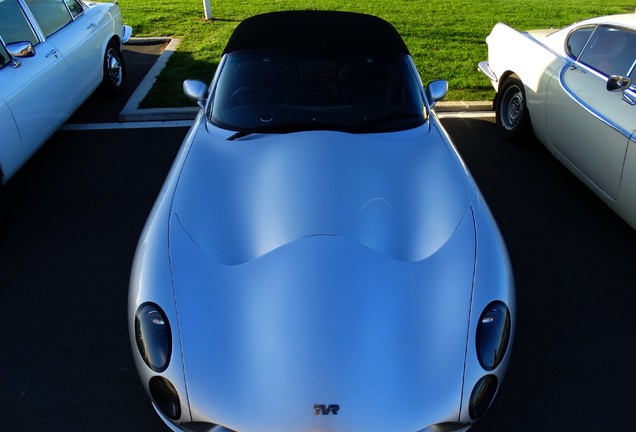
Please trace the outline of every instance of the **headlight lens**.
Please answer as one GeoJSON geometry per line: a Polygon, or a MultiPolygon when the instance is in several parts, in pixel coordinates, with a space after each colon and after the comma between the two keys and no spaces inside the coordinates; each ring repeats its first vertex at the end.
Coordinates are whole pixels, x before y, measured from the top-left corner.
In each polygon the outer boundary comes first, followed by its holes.
{"type": "Polygon", "coordinates": [[[476,337],[476,343],[478,358],[481,365],[485,370],[490,371],[494,370],[501,362],[506,352],[509,343],[511,330],[511,322],[509,310],[505,304],[500,301],[493,301],[483,311],[479,320],[476,337]]]}
{"type": "Polygon", "coordinates": [[[144,303],[138,309],[135,318],[135,333],[137,345],[139,351],[146,364],[155,372],[163,372],[167,367],[171,356],[172,340],[170,326],[165,314],[158,305],[151,303],[144,303]]]}
{"type": "Polygon", "coordinates": [[[453,423],[442,423],[430,426],[424,429],[418,432],[465,432],[470,428],[470,424],[451,422],[453,423]]]}
{"type": "Polygon", "coordinates": [[[149,388],[152,399],[163,414],[173,420],[178,420],[181,416],[181,408],[178,394],[172,383],[163,377],[155,376],[150,379],[149,384],[149,388]]]}
{"type": "Polygon", "coordinates": [[[492,375],[486,375],[479,380],[475,386],[471,394],[469,406],[469,414],[472,419],[475,420],[483,415],[490,405],[493,400],[497,390],[498,384],[497,376],[492,375]]]}
{"type": "Polygon", "coordinates": [[[189,432],[236,432],[223,426],[217,425],[211,423],[203,422],[187,422],[180,424],[180,427],[189,432]]]}

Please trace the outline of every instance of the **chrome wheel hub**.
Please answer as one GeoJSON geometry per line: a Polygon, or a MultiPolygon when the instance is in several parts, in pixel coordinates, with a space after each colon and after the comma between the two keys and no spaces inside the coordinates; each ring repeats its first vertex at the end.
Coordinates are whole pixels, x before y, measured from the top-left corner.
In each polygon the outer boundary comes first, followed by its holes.
{"type": "Polygon", "coordinates": [[[107,54],[106,63],[109,76],[112,83],[119,87],[122,81],[122,70],[120,60],[117,54],[113,50],[109,50],[107,54]]]}
{"type": "Polygon", "coordinates": [[[524,114],[524,102],[523,95],[518,87],[512,86],[508,88],[503,96],[502,104],[500,110],[502,125],[508,130],[512,130],[519,125],[524,114]]]}

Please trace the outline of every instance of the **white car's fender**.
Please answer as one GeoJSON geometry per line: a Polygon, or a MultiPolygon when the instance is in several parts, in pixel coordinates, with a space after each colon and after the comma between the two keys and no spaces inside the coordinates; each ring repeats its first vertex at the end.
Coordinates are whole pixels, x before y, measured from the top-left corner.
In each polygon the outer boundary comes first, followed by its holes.
{"type": "Polygon", "coordinates": [[[23,158],[24,150],[19,132],[12,113],[4,100],[0,98],[0,131],[2,131],[2,146],[0,146],[0,172],[4,178],[8,178],[17,170],[20,164],[15,163],[23,158]]]}
{"type": "Polygon", "coordinates": [[[488,66],[497,80],[492,82],[496,92],[511,74],[517,75],[524,85],[526,96],[526,102],[535,134],[544,142],[548,142],[546,132],[545,98],[549,82],[556,72],[566,63],[566,58],[542,43],[530,34],[520,32],[503,23],[497,23],[486,40],[488,47],[488,66]]]}
{"type": "Polygon", "coordinates": [[[636,207],[630,203],[636,203],[636,132],[635,130],[628,142],[627,150],[624,165],[622,172],[622,176],[618,200],[606,200],[605,202],[625,220],[636,229],[636,224],[630,221],[636,221],[636,207]]]}

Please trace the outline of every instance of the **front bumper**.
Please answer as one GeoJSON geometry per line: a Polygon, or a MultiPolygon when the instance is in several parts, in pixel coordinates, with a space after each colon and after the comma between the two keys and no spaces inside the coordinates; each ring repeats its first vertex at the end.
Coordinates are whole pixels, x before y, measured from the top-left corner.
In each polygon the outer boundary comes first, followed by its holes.
{"type": "Polygon", "coordinates": [[[483,61],[478,64],[478,70],[485,74],[493,83],[497,83],[498,79],[495,73],[490,69],[488,61],[483,61]]]}
{"type": "Polygon", "coordinates": [[[122,27],[121,38],[122,44],[124,44],[128,42],[131,37],[133,32],[132,27],[127,25],[123,25],[122,27]]]}

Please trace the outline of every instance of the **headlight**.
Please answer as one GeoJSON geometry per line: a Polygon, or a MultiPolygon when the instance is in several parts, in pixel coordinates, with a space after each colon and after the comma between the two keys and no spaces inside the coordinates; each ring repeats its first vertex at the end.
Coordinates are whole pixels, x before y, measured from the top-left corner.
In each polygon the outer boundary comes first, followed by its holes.
{"type": "Polygon", "coordinates": [[[139,307],[135,316],[135,333],[137,346],[141,356],[149,367],[156,372],[163,372],[167,367],[171,356],[172,340],[170,326],[168,321],[164,313],[158,305],[151,303],[144,303],[139,307]]]}
{"type": "Polygon", "coordinates": [[[481,416],[487,409],[493,400],[497,390],[498,384],[497,377],[493,375],[486,375],[479,380],[475,386],[471,394],[469,406],[469,414],[472,419],[475,420],[481,416]]]}
{"type": "Polygon", "coordinates": [[[181,416],[181,407],[178,394],[172,383],[163,377],[155,376],[150,379],[149,384],[149,388],[152,399],[163,414],[173,420],[178,420],[181,416]]]}
{"type": "Polygon", "coordinates": [[[465,432],[470,428],[470,424],[451,422],[453,423],[442,423],[430,426],[418,432],[465,432]]]}
{"type": "Polygon", "coordinates": [[[234,432],[233,430],[226,428],[222,426],[210,423],[200,422],[187,422],[180,424],[180,427],[189,432],[234,432]]]}
{"type": "Polygon", "coordinates": [[[510,314],[506,305],[500,301],[494,301],[487,306],[482,313],[478,323],[476,338],[476,345],[479,362],[484,369],[488,371],[494,370],[501,362],[506,352],[510,340],[511,324],[510,314]]]}

